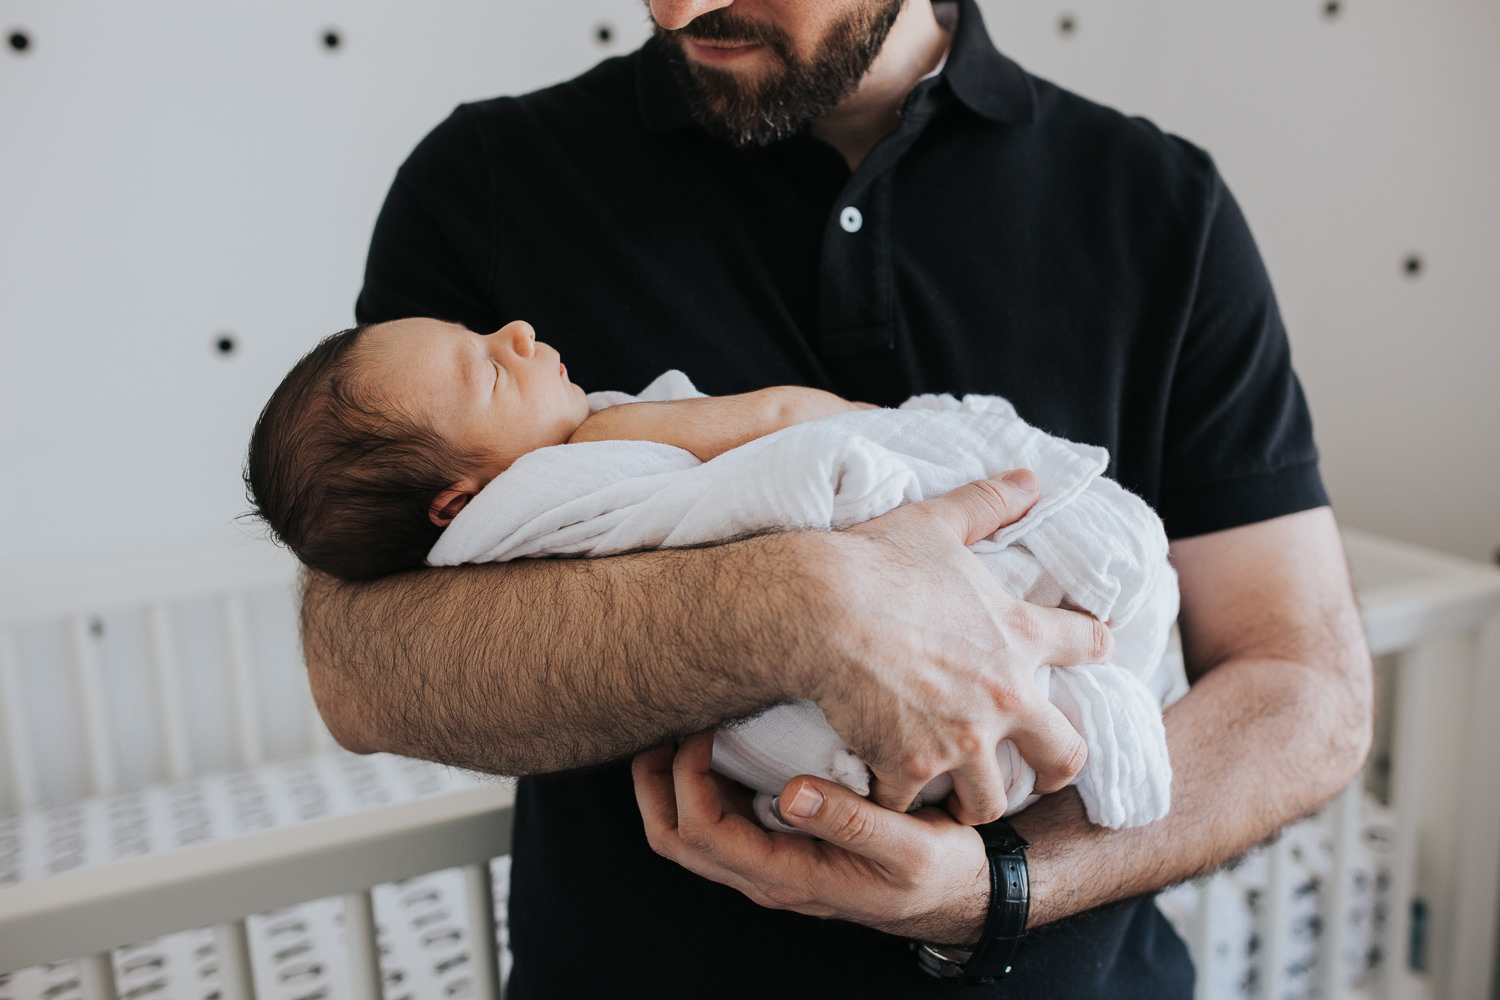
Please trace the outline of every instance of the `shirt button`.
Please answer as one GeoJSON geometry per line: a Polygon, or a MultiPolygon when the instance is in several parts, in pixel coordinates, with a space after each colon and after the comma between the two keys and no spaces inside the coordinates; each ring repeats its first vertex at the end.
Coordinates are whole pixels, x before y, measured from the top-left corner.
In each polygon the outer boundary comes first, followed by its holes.
{"type": "Polygon", "coordinates": [[[843,230],[849,233],[856,233],[861,229],[863,220],[861,212],[856,207],[848,206],[842,210],[839,221],[843,230]]]}

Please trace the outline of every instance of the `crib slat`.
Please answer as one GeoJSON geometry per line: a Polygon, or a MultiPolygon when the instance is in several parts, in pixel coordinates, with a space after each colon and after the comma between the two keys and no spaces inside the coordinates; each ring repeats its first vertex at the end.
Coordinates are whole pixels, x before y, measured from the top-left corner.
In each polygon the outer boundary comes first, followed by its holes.
{"type": "Polygon", "coordinates": [[[1380,979],[1385,1000],[1405,1000],[1418,996],[1420,987],[1409,967],[1411,935],[1412,905],[1416,895],[1419,826],[1422,818],[1422,787],[1427,736],[1429,692],[1437,664],[1434,643],[1428,642],[1398,655],[1396,665],[1390,789],[1390,806],[1396,827],[1389,912],[1382,944],[1384,973],[1380,979]]]}
{"type": "Polygon", "coordinates": [[[117,780],[112,754],[109,720],[96,651],[85,620],[80,616],[72,616],[69,621],[76,680],[79,691],[91,789],[95,795],[110,794],[116,790],[117,780]]]}
{"type": "Polygon", "coordinates": [[[255,994],[247,929],[243,919],[216,925],[213,929],[217,951],[221,986],[220,995],[224,1000],[254,1000],[255,994]]]}
{"type": "Polygon", "coordinates": [[[225,629],[226,649],[234,701],[237,748],[241,765],[248,767],[261,763],[265,756],[255,690],[246,611],[242,595],[228,592],[221,597],[221,612],[225,629]]]}
{"type": "Polygon", "coordinates": [[[472,967],[474,971],[474,996],[479,1000],[501,1000],[502,995],[499,971],[497,933],[494,911],[495,901],[490,863],[482,862],[463,867],[463,874],[468,922],[470,930],[472,967]]]}
{"type": "Polygon", "coordinates": [[[39,803],[38,782],[24,707],[20,678],[20,663],[12,636],[7,632],[0,632],[0,708],[3,712],[8,767],[13,801],[9,804],[17,809],[31,808],[39,803]]]}
{"type": "Polygon", "coordinates": [[[1470,709],[1466,729],[1468,757],[1463,787],[1469,790],[1459,816],[1458,870],[1464,874],[1457,889],[1457,901],[1449,918],[1453,936],[1452,951],[1432,953],[1429,963],[1446,995],[1456,997],[1483,997],[1495,982],[1497,916],[1495,887],[1500,884],[1500,854],[1494,847],[1500,840],[1500,775],[1496,774],[1495,762],[1500,759],[1500,734],[1493,719],[1500,704],[1500,615],[1465,640],[1467,662],[1461,676],[1468,677],[1470,709]]]}
{"type": "Polygon", "coordinates": [[[381,1000],[381,975],[372,897],[369,889],[348,893],[342,895],[348,948],[351,996],[358,1000],[381,1000]]]}
{"type": "Polygon", "coordinates": [[[1267,894],[1260,934],[1265,946],[1260,964],[1262,989],[1261,996],[1280,1000],[1286,993],[1289,950],[1293,866],[1289,839],[1283,834],[1269,847],[1267,894]]]}
{"type": "Polygon", "coordinates": [[[111,952],[102,952],[78,960],[77,965],[80,981],[82,997],[86,1000],[117,1000],[118,995],[111,952]]]}
{"type": "Polygon", "coordinates": [[[1325,896],[1326,944],[1320,956],[1320,978],[1324,997],[1330,1000],[1344,1000],[1349,994],[1344,957],[1350,946],[1349,922],[1352,909],[1353,858],[1359,846],[1364,775],[1362,771],[1330,805],[1334,826],[1334,853],[1331,883],[1325,896]]]}
{"type": "Polygon", "coordinates": [[[1199,1000],[1211,1000],[1210,994],[1211,984],[1217,982],[1217,968],[1220,957],[1215,947],[1217,927],[1217,896],[1223,889],[1222,882],[1225,877],[1223,873],[1216,873],[1197,888],[1198,908],[1188,943],[1196,969],[1195,997],[1199,1000]]]}
{"type": "Polygon", "coordinates": [[[193,775],[193,770],[186,711],[183,703],[181,677],[170,615],[165,605],[153,602],[148,609],[148,633],[151,664],[165,744],[168,774],[172,780],[183,780],[193,775]]]}

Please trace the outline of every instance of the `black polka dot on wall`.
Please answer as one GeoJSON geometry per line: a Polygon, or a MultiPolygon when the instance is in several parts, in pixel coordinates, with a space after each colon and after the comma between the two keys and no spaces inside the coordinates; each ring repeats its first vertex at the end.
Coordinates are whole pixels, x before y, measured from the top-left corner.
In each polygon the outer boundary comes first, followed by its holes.
{"type": "Polygon", "coordinates": [[[1075,34],[1077,30],[1077,18],[1071,14],[1064,14],[1059,17],[1058,24],[1059,33],[1065,37],[1069,37],[1075,34]]]}
{"type": "Polygon", "coordinates": [[[1411,253],[1406,256],[1403,261],[1403,270],[1406,275],[1411,278],[1415,278],[1421,275],[1425,269],[1425,262],[1422,256],[1416,253],[1411,253]]]}
{"type": "Polygon", "coordinates": [[[26,32],[19,30],[13,30],[8,35],[7,41],[11,50],[17,53],[22,53],[28,51],[31,46],[31,41],[30,37],[26,32]]]}
{"type": "Polygon", "coordinates": [[[234,336],[229,333],[219,333],[214,340],[214,349],[222,356],[230,356],[234,354],[237,349],[237,342],[234,336]]]}
{"type": "Polygon", "coordinates": [[[91,635],[96,638],[102,638],[104,634],[105,629],[103,621],[97,617],[92,617],[89,622],[88,629],[91,635]]]}
{"type": "Polygon", "coordinates": [[[325,30],[321,37],[322,44],[328,51],[337,51],[342,46],[342,38],[340,32],[331,28],[325,30]]]}
{"type": "Polygon", "coordinates": [[[1323,7],[1324,16],[1329,19],[1334,19],[1338,17],[1342,11],[1342,3],[1338,0],[1326,0],[1323,7]]]}
{"type": "Polygon", "coordinates": [[[595,30],[595,37],[598,43],[602,45],[609,45],[614,39],[614,30],[610,24],[606,23],[600,23],[595,30]]]}

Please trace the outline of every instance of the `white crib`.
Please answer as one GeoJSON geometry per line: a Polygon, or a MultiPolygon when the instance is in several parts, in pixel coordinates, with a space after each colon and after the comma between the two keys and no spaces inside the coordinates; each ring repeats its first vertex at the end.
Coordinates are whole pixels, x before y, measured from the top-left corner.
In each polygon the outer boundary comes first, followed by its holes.
{"type": "MultiPolygon", "coordinates": [[[[503,901],[512,797],[505,783],[417,762],[348,755],[334,747],[310,706],[296,648],[292,563],[265,545],[0,583],[0,971],[0,1000],[92,998],[291,998],[498,996],[503,968],[503,901]]],[[[1485,998],[1491,983],[1500,875],[1500,731],[1488,723],[1500,710],[1500,571],[1350,531],[1346,543],[1383,683],[1377,746],[1365,775],[1329,807],[1235,870],[1166,895],[1163,905],[1185,932],[1199,969],[1199,997],[1485,998]],[[1374,855],[1363,842],[1374,834],[1383,842],[1374,855]]]]}

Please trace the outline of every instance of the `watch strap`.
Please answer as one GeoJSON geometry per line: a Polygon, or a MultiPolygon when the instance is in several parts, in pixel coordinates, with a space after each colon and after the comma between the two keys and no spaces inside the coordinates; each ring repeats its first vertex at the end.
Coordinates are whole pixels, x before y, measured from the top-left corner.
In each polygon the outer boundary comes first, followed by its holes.
{"type": "Polygon", "coordinates": [[[919,942],[912,942],[920,968],[934,976],[971,983],[983,983],[1002,978],[1010,971],[1017,948],[1024,937],[1029,911],[1029,871],[1024,852],[1028,844],[1004,819],[975,828],[983,840],[989,864],[990,896],[985,924],[978,945],[966,958],[919,942]]]}

